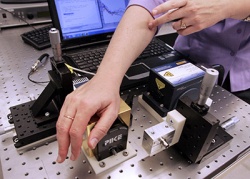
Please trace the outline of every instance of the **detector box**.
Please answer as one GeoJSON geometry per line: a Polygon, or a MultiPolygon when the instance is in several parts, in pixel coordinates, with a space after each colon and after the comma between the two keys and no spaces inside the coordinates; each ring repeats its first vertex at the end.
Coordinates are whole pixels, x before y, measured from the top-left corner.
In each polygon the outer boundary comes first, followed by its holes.
{"type": "Polygon", "coordinates": [[[179,98],[184,95],[189,95],[193,99],[198,98],[199,90],[201,83],[205,73],[202,69],[187,61],[183,59],[167,64],[153,68],[150,70],[148,90],[143,95],[143,100],[144,100],[162,116],[166,116],[167,112],[175,108],[179,98]]]}

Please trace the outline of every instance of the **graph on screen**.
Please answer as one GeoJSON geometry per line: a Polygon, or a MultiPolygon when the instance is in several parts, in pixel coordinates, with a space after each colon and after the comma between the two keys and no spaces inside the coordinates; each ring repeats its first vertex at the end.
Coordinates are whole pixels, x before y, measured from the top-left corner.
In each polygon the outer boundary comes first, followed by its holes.
{"type": "Polygon", "coordinates": [[[124,1],[116,0],[118,1],[110,0],[100,0],[99,3],[100,9],[103,15],[103,19],[105,24],[108,23],[115,23],[119,22],[122,16],[123,15],[126,8],[126,3],[124,1]]]}
{"type": "Polygon", "coordinates": [[[97,34],[102,34],[112,32],[114,32],[124,13],[128,4],[128,0],[56,0],[56,7],[61,29],[62,29],[63,37],[66,39],[75,38],[83,36],[89,36],[97,34]]]}

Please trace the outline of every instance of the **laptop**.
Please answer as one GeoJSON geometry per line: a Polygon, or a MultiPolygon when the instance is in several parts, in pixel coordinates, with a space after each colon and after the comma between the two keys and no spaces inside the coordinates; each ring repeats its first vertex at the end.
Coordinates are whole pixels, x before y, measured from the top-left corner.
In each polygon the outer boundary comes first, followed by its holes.
{"type": "MultiPolygon", "coordinates": [[[[126,9],[129,0],[118,0],[120,1],[106,0],[50,0],[48,3],[53,26],[59,30],[61,38],[61,45],[63,54],[65,58],[66,62],[78,68],[86,70],[84,64],[86,64],[84,57],[88,58],[86,61],[89,62],[93,60],[96,67],[87,66],[87,70],[96,71],[111,38],[116,28],[126,9]],[[79,55],[83,53],[83,58],[79,55]],[[91,58],[90,58],[93,54],[97,54],[91,58]]],[[[149,75],[150,68],[158,66],[180,59],[179,54],[159,39],[154,38],[150,44],[139,57],[135,61],[128,70],[121,85],[121,91],[135,87],[146,83],[149,75]]]]}

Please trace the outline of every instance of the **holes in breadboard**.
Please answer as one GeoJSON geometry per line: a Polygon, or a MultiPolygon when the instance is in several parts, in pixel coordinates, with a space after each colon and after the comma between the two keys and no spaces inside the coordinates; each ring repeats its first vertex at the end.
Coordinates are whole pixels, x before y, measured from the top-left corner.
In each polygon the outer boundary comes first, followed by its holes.
{"type": "MultiPolygon", "coordinates": [[[[20,157],[15,163],[15,168],[10,165],[6,169],[7,175],[12,176],[12,173],[15,173],[17,169],[18,169],[20,176],[18,177],[23,178],[35,178],[33,177],[38,176],[41,178],[47,178],[47,170],[48,170],[47,166],[48,164],[44,158],[45,157],[50,158],[53,153],[54,152],[49,152],[46,154],[50,156],[46,156],[40,157],[41,156],[30,157],[35,154],[34,153],[28,154],[24,154],[23,158],[20,161],[20,157]]],[[[66,167],[62,168],[62,165],[64,165],[64,164],[57,164],[56,161],[51,161],[52,166],[50,166],[51,170],[50,172],[51,176],[66,176],[64,175],[71,172],[75,173],[74,170],[76,169],[78,170],[74,163],[65,165],[66,167]]],[[[11,157],[6,157],[6,162],[11,162],[11,160],[15,160],[14,157],[10,158],[11,157]]],[[[88,170],[87,174],[93,174],[92,170],[88,170]]],[[[73,177],[76,178],[80,178],[77,176],[73,177]]],[[[83,162],[84,165],[87,162],[83,162]]],[[[83,166],[81,167],[85,167],[87,166],[83,166]]],[[[67,162],[69,161],[64,161],[67,162]]]]}
{"type": "MultiPolygon", "coordinates": [[[[35,50],[31,53],[27,54],[27,51],[31,52],[30,51],[30,46],[24,47],[29,49],[24,49],[23,42],[21,41],[11,42],[11,39],[7,44],[1,46],[0,59],[1,63],[0,70],[0,85],[3,90],[3,97],[5,104],[8,104],[8,106],[16,105],[17,103],[30,101],[29,96],[31,93],[36,97],[38,97],[43,89],[44,89],[45,85],[36,85],[29,81],[27,77],[31,67],[33,64],[43,52],[35,51],[35,50]],[[13,46],[13,42],[17,48],[14,50],[9,48],[9,46],[13,46]],[[1,54],[2,51],[5,54],[1,54]]],[[[40,68],[38,72],[34,74],[34,78],[39,81],[47,81],[48,77],[46,66],[50,64],[48,63],[42,68],[40,68]]]]}
{"type": "MultiPolygon", "coordinates": [[[[12,54],[12,50],[6,50],[8,54],[2,55],[0,51],[0,59],[1,63],[0,68],[0,85],[3,90],[2,94],[6,97],[9,104],[8,106],[19,104],[21,102],[29,100],[28,96],[31,92],[37,98],[45,86],[33,84],[27,80],[26,75],[29,71],[31,66],[40,55],[34,49],[30,55],[27,55],[26,49],[31,49],[29,46],[22,47],[17,49],[16,53],[12,54]],[[14,56],[18,59],[22,59],[22,62],[16,62],[14,58],[6,59],[6,55],[14,56]],[[13,71],[13,67],[18,70],[14,72],[6,74],[6,71],[13,71]],[[16,81],[16,76],[20,77],[16,81]],[[10,100],[14,96],[14,101],[10,100]],[[23,69],[22,71],[17,68],[23,69]]],[[[138,137],[142,137],[144,129],[157,123],[149,118],[151,117],[142,108],[138,107],[138,109],[134,102],[135,110],[134,118],[130,129],[129,142],[138,153],[136,157],[130,160],[132,164],[129,163],[128,168],[119,168],[112,173],[109,173],[108,176],[99,178],[117,178],[117,176],[126,176],[131,171],[135,170],[136,175],[133,177],[142,178],[147,177],[146,172],[152,175],[155,171],[157,174],[159,167],[166,177],[176,178],[176,173],[184,172],[186,163],[184,165],[175,163],[180,160],[179,155],[168,155],[165,151],[152,157],[139,162],[140,163],[145,166],[145,172],[138,170],[137,166],[141,156],[144,156],[141,146],[141,140],[137,140],[138,137]],[[165,170],[166,166],[173,170],[165,170]]],[[[31,178],[33,172],[29,170],[29,166],[34,165],[35,162],[44,161],[46,166],[40,164],[35,167],[35,172],[40,173],[50,168],[51,168],[52,176],[48,178],[63,178],[66,173],[77,173],[77,176],[73,176],[73,178],[78,179],[85,177],[95,178],[95,175],[88,163],[84,160],[77,164],[82,167],[77,169],[77,165],[69,163],[68,157],[66,161],[67,165],[63,164],[59,164],[55,161],[57,153],[56,147],[50,150],[45,150],[39,153],[36,149],[32,155],[25,153],[18,154],[18,157],[12,156],[10,150],[13,148],[3,147],[3,153],[4,158],[10,158],[5,163],[11,162],[15,164],[14,157],[19,162],[18,166],[24,175],[19,178],[31,178]],[[24,158],[32,156],[32,162],[24,158]]],[[[248,143],[250,137],[248,133],[244,138],[241,138],[242,133],[246,133],[249,129],[249,123],[242,125],[246,127],[240,127],[243,131],[235,131],[235,137],[238,141],[236,145],[229,145],[233,147],[229,153],[225,153],[225,158],[221,155],[217,158],[217,162],[213,161],[212,164],[205,165],[204,167],[207,171],[213,168],[213,164],[217,164],[215,167],[219,166],[232,154],[238,153],[238,150],[248,143]]],[[[237,112],[241,112],[244,108],[235,108],[239,101],[234,99],[233,103],[229,102],[224,105],[222,104],[231,96],[220,90],[218,94],[212,94],[215,96],[219,96],[220,100],[216,100],[214,104],[219,106],[215,106],[217,116],[221,110],[226,110],[233,106],[237,112]]],[[[34,78],[38,80],[43,79],[47,79],[47,73],[43,73],[46,71],[46,67],[34,74],[34,78]]],[[[4,170],[10,170],[9,173],[15,173],[16,168],[13,164],[8,167],[4,170]]],[[[199,169],[200,173],[199,177],[203,178],[204,171],[199,169]]],[[[246,120],[250,114],[241,114],[246,120]]],[[[47,178],[49,177],[42,175],[35,175],[41,178],[47,178]]],[[[232,109],[230,116],[234,115],[235,111],[232,109]]],[[[228,115],[222,119],[229,119],[228,115]]],[[[8,141],[3,142],[4,147],[8,141]]],[[[196,171],[190,172],[192,176],[196,171]]],[[[184,175],[186,179],[188,177],[184,175]]]]}

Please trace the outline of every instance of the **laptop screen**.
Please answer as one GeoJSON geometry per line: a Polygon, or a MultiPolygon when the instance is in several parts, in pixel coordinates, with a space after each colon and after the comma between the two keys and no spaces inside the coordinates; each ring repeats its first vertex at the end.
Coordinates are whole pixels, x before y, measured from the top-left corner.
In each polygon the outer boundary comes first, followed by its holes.
{"type": "Polygon", "coordinates": [[[78,39],[86,39],[90,40],[93,36],[95,40],[102,40],[102,38],[110,38],[107,34],[112,34],[115,30],[121,18],[124,13],[127,6],[129,0],[51,0],[53,1],[48,1],[50,9],[52,15],[52,19],[54,26],[60,30],[61,36],[61,40],[64,41],[78,39]]]}

